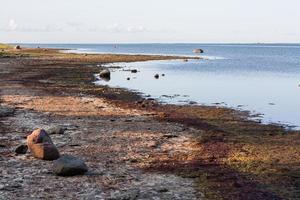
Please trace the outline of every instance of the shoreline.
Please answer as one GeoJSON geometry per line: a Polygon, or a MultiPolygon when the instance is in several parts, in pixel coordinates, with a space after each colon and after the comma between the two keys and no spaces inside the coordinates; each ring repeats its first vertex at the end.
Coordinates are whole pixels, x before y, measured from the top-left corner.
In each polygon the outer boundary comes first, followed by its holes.
{"type": "MultiPolygon", "coordinates": [[[[66,55],[50,50],[33,50],[12,51],[12,58],[0,58],[0,68],[4,73],[0,80],[0,103],[15,108],[15,113],[1,119],[1,130],[7,138],[1,138],[0,142],[5,146],[0,155],[4,170],[9,171],[7,159],[17,159],[19,163],[26,162],[28,166],[21,165],[19,175],[23,176],[21,171],[32,167],[30,163],[41,163],[27,155],[23,158],[13,156],[12,151],[17,143],[22,142],[22,138],[26,132],[30,132],[35,126],[51,122],[67,124],[71,124],[67,133],[67,139],[61,136],[54,137],[55,142],[61,145],[60,150],[65,153],[73,152],[82,156],[95,171],[100,168],[104,171],[101,176],[108,177],[112,173],[119,173],[116,182],[105,185],[105,181],[98,176],[90,178],[98,181],[104,197],[108,197],[112,191],[130,191],[133,186],[128,183],[128,172],[136,179],[137,188],[142,196],[147,181],[152,182],[156,186],[151,191],[159,187],[169,192],[155,192],[158,197],[171,197],[163,195],[179,195],[184,199],[184,194],[194,194],[190,198],[198,199],[202,195],[209,199],[219,198],[244,199],[272,199],[297,198],[297,179],[299,167],[297,163],[300,157],[299,140],[300,132],[285,130],[280,126],[272,125],[265,125],[246,119],[247,113],[230,109],[206,106],[189,106],[161,105],[155,101],[142,98],[139,94],[117,88],[111,88],[104,86],[96,86],[92,83],[94,73],[101,70],[95,64],[110,61],[128,61],[152,59],[163,59],[157,56],[95,55],[66,55]],[[150,175],[162,180],[163,186],[158,184],[157,180],[149,179],[150,175]],[[103,149],[98,149],[99,144],[103,145],[109,150],[106,155],[103,149]],[[13,139],[11,132],[17,133],[20,138],[13,139]],[[127,173],[122,174],[118,167],[122,166],[127,173]],[[115,148],[121,151],[114,157],[115,148]],[[80,144],[76,147],[70,146],[70,139],[72,144],[80,144]],[[106,137],[99,138],[98,131],[106,137]],[[133,146],[131,150],[127,149],[128,144],[133,146]],[[7,139],[13,140],[12,144],[8,143],[7,139]],[[25,115],[28,121],[21,120],[25,115]],[[183,185],[189,190],[182,190],[183,185]],[[134,169],[138,171],[133,173],[130,169],[134,169]],[[83,135],[81,131],[89,133],[83,135]],[[100,156],[94,158],[95,153],[100,156]],[[115,146],[116,141],[120,148],[115,146]],[[81,111],[80,107],[86,108],[81,111]]],[[[45,174],[39,174],[43,179],[50,178],[49,184],[58,190],[55,197],[62,197],[58,188],[51,184],[56,184],[50,172],[45,174]]],[[[80,182],[89,178],[84,176],[75,178],[78,187],[80,182]]],[[[6,175],[5,180],[15,182],[12,177],[6,175]]],[[[11,189],[18,194],[25,195],[18,189],[11,189]]],[[[12,192],[8,190],[2,194],[9,196],[12,192]]],[[[52,168],[46,164],[46,169],[52,168]]],[[[96,188],[95,184],[89,187],[96,188]]],[[[75,192],[74,187],[69,189],[75,192]]]]}

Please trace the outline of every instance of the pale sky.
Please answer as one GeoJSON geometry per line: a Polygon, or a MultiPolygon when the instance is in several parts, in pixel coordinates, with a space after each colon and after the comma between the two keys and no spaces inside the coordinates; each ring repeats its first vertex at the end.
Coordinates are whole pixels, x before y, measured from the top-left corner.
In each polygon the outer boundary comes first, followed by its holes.
{"type": "Polygon", "coordinates": [[[0,0],[1,9],[0,14],[0,42],[6,42],[55,43],[118,43],[179,42],[247,43],[266,42],[287,42],[300,43],[300,0],[0,0]]]}

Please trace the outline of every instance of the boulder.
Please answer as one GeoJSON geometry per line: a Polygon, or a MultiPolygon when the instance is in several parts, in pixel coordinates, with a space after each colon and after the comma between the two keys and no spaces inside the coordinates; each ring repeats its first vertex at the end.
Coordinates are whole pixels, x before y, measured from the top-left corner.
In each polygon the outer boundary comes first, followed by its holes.
{"type": "Polygon", "coordinates": [[[193,52],[196,53],[203,53],[205,52],[201,49],[194,49],[193,52]]]}
{"type": "Polygon", "coordinates": [[[137,69],[133,69],[132,71],[131,69],[131,73],[137,73],[139,71],[137,69]]]}
{"type": "Polygon", "coordinates": [[[14,48],[17,50],[20,50],[22,48],[18,45],[17,44],[14,48]]]}
{"type": "Polygon", "coordinates": [[[111,74],[111,72],[107,69],[103,70],[99,73],[99,75],[102,79],[103,78],[109,79],[111,74]]]}
{"type": "Polygon", "coordinates": [[[54,161],[53,166],[53,170],[56,175],[63,176],[70,176],[79,175],[83,174],[88,171],[88,168],[83,160],[80,159],[70,155],[63,155],[58,159],[54,161]]]}
{"type": "Polygon", "coordinates": [[[153,76],[157,79],[159,78],[159,74],[155,74],[157,75],[153,76]]]}
{"type": "Polygon", "coordinates": [[[50,137],[46,131],[42,129],[38,129],[34,131],[28,136],[27,137],[27,145],[34,157],[45,160],[55,160],[59,158],[60,156],[58,151],[56,147],[53,143],[50,137]]]}
{"type": "Polygon", "coordinates": [[[28,149],[28,146],[23,144],[21,145],[20,145],[15,149],[15,153],[18,154],[26,154],[28,149]]]}

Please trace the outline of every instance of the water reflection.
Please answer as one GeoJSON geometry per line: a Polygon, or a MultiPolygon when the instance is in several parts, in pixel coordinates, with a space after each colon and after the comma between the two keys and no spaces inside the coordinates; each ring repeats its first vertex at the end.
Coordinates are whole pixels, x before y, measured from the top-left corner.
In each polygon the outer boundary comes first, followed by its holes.
{"type": "Polygon", "coordinates": [[[255,70],[227,70],[221,69],[215,70],[202,68],[204,60],[193,60],[188,63],[184,63],[180,61],[159,61],[128,63],[118,63],[117,66],[124,66],[124,69],[112,69],[111,80],[107,84],[100,80],[96,84],[106,84],[112,87],[124,87],[142,92],[167,103],[178,104],[192,104],[196,103],[200,104],[232,107],[238,109],[248,110],[257,113],[262,113],[263,117],[262,121],[266,123],[273,122],[286,123],[296,125],[300,125],[300,93],[299,82],[300,78],[299,74],[263,71],[258,72],[255,70]],[[137,69],[139,73],[131,73],[131,69],[137,69]],[[158,73],[159,78],[155,77],[158,73]]]}

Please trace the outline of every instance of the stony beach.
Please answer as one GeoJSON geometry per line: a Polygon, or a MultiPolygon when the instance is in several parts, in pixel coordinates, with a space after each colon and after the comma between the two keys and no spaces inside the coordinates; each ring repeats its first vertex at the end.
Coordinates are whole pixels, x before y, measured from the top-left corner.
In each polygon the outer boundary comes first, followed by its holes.
{"type": "Polygon", "coordinates": [[[146,99],[136,93],[122,89],[93,85],[94,75],[103,70],[101,64],[116,62],[127,62],[172,59],[187,59],[183,57],[162,56],[95,54],[66,54],[54,49],[17,49],[4,45],[0,46],[0,199],[242,199],[300,199],[300,132],[286,129],[280,125],[265,125],[250,119],[249,113],[216,106],[187,105],[183,106],[169,105],[162,105],[152,99],[146,99]],[[26,137],[39,128],[44,129],[49,135],[61,155],[71,155],[83,161],[89,170],[83,174],[74,176],[60,176],[55,173],[54,161],[46,161],[35,158],[29,150],[24,154],[17,154],[15,151],[18,146],[27,144],[26,137]]]}

